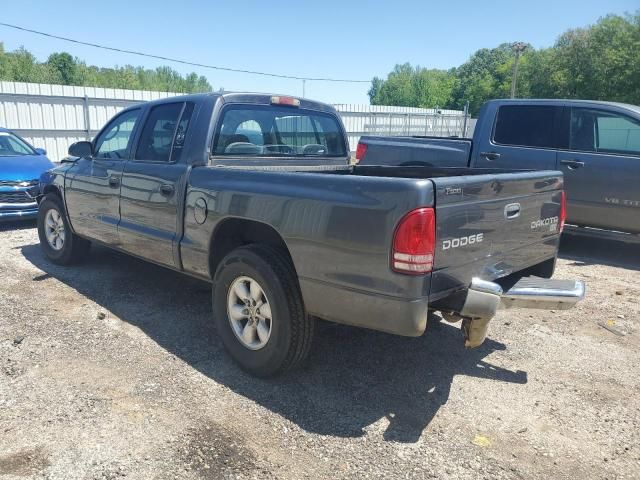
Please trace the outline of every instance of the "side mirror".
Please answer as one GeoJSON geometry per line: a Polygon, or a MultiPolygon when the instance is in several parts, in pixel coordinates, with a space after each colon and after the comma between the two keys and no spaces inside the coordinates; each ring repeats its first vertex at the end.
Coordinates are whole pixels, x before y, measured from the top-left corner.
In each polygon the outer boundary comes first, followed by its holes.
{"type": "Polygon", "coordinates": [[[43,156],[47,154],[46,150],[42,148],[35,148],[36,153],[40,154],[38,155],[43,155],[43,156]]]}
{"type": "Polygon", "coordinates": [[[82,157],[84,158],[93,156],[93,144],[88,141],[81,141],[73,143],[68,150],[69,155],[77,157],[82,157]]]}

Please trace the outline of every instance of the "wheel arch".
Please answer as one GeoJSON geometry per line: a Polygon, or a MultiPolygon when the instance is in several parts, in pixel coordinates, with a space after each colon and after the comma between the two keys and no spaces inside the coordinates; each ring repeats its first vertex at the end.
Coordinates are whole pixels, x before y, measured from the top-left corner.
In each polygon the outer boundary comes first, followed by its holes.
{"type": "Polygon", "coordinates": [[[209,245],[209,274],[211,279],[214,280],[216,271],[222,259],[229,253],[235,249],[246,245],[255,244],[264,244],[278,249],[284,254],[297,276],[294,263],[289,249],[285,241],[278,231],[270,225],[259,221],[237,218],[234,217],[223,220],[217,225],[212,234],[209,245]]]}

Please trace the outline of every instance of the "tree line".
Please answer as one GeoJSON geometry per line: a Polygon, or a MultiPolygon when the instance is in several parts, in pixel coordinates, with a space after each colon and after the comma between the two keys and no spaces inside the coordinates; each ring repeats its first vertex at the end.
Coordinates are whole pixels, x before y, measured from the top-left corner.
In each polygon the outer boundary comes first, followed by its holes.
{"type": "MultiPolygon", "coordinates": [[[[571,98],[616,101],[640,105],[640,10],[632,15],[609,15],[600,19],[596,24],[583,28],[571,29],[562,34],[551,48],[536,49],[529,45],[519,57],[516,98],[571,98]]],[[[478,50],[461,66],[448,70],[428,69],[406,63],[395,67],[385,79],[374,77],[368,94],[372,105],[394,105],[430,108],[434,107],[460,109],[468,100],[472,116],[476,115],[482,103],[491,98],[509,98],[516,54],[512,44],[505,43],[495,48],[478,50]]]]}
{"type": "Polygon", "coordinates": [[[191,73],[183,76],[178,72],[167,66],[162,66],[155,69],[148,69],[138,66],[125,65],[121,67],[105,68],[89,65],[66,52],[52,53],[45,62],[38,62],[34,55],[22,47],[10,52],[6,51],[0,42],[0,80],[21,82],[40,83],[142,90],[165,91],[187,93],[209,92],[213,89],[206,77],[191,73]]]}

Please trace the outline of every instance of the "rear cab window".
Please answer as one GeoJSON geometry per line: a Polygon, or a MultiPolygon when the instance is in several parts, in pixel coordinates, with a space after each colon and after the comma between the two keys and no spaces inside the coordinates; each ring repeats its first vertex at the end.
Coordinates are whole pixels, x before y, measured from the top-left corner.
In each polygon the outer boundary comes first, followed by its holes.
{"type": "Polygon", "coordinates": [[[499,107],[493,134],[493,143],[500,145],[545,148],[558,148],[559,143],[557,126],[561,123],[562,107],[542,105],[504,105],[499,107]]]}
{"type": "Polygon", "coordinates": [[[260,105],[230,105],[224,109],[214,137],[212,152],[214,156],[235,157],[347,157],[347,151],[344,135],[338,120],[334,115],[318,111],[295,108],[260,105]]]}

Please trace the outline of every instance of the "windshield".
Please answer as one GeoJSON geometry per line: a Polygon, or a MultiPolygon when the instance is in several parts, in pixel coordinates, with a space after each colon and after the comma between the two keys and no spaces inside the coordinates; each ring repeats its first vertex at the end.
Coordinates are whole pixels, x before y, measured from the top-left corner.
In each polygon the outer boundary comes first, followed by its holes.
{"type": "Polygon", "coordinates": [[[340,157],[346,156],[345,139],[336,116],[319,112],[294,108],[259,105],[243,106],[233,106],[225,110],[214,139],[213,154],[228,156],[307,156],[340,157]]]}
{"type": "Polygon", "coordinates": [[[30,155],[34,155],[35,151],[25,142],[13,134],[6,132],[0,132],[0,157],[30,155]]]}

